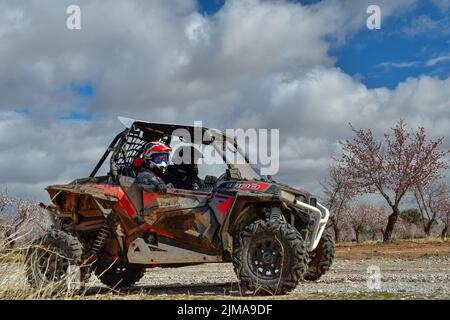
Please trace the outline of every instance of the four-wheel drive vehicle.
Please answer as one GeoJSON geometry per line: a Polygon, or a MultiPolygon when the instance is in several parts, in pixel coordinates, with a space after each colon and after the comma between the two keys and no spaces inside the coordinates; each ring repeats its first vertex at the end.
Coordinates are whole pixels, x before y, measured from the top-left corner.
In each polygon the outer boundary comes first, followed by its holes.
{"type": "Polygon", "coordinates": [[[78,279],[82,284],[94,272],[103,283],[112,287],[129,286],[141,279],[147,267],[178,267],[203,263],[232,262],[238,278],[247,289],[274,294],[282,294],[293,290],[301,279],[315,280],[330,268],[334,254],[334,245],[331,236],[324,230],[329,216],[328,210],[318,202],[316,197],[302,190],[276,183],[270,178],[263,178],[256,173],[237,144],[237,139],[216,130],[180,125],[152,123],[128,119],[129,124],[125,130],[116,136],[89,177],[76,180],[66,185],[55,185],[46,187],[53,204],[44,207],[56,217],[54,227],[30,248],[27,257],[28,280],[32,286],[39,287],[57,282],[68,277],[69,270],[77,270],[78,279]],[[166,193],[147,192],[145,186],[135,183],[137,173],[136,162],[147,142],[160,140],[170,144],[173,137],[184,139],[179,132],[195,135],[195,130],[201,130],[203,145],[211,145],[221,155],[228,168],[220,177],[206,176],[199,187],[191,190],[168,188],[166,193]],[[240,153],[246,161],[233,164],[225,158],[228,150],[240,153]],[[107,176],[95,176],[110,155],[110,170],[107,176]]]}

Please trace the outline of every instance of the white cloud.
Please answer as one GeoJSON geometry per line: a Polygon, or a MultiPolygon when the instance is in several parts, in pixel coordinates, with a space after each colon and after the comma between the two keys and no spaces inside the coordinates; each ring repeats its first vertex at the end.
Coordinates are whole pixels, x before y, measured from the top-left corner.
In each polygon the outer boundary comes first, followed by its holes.
{"type": "MultiPolygon", "coordinates": [[[[214,17],[205,17],[195,11],[195,1],[93,1],[79,1],[82,11],[82,31],[65,30],[65,8],[70,1],[31,1],[15,2],[0,0],[1,7],[0,32],[0,134],[0,184],[6,184],[20,193],[28,193],[44,198],[42,186],[88,175],[113,137],[122,128],[114,117],[121,115],[156,121],[189,123],[194,120],[202,120],[205,125],[219,128],[256,127],[281,129],[282,146],[280,179],[294,185],[299,184],[317,192],[330,157],[338,148],[336,140],[350,135],[349,121],[358,127],[374,127],[379,134],[401,117],[412,125],[425,124],[433,135],[445,135],[450,121],[450,81],[427,77],[409,79],[393,90],[382,88],[372,90],[334,66],[334,59],[328,54],[331,47],[344,43],[347,37],[365,25],[367,1],[324,1],[308,6],[283,1],[229,0],[214,17]],[[85,112],[102,115],[101,120],[94,122],[67,122],[59,119],[87,104],[86,99],[71,91],[70,83],[92,83],[95,93],[85,112]],[[25,113],[13,112],[21,108],[25,113]]],[[[399,13],[416,1],[380,1],[385,19],[399,13]]]]}
{"type": "Polygon", "coordinates": [[[431,67],[436,66],[436,65],[450,60],[450,55],[445,55],[447,56],[442,56],[431,59],[430,59],[424,64],[428,67],[431,67]]]}
{"type": "Polygon", "coordinates": [[[386,68],[386,69],[397,68],[409,68],[418,66],[420,63],[417,61],[413,61],[397,62],[393,62],[387,61],[389,62],[383,62],[378,64],[377,67],[386,68]]]}

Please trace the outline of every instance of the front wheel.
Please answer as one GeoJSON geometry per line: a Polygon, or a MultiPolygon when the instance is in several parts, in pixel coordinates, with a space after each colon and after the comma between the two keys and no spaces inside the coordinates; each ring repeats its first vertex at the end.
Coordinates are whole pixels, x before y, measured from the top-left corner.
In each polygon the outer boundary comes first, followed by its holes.
{"type": "Polygon", "coordinates": [[[242,231],[235,236],[233,255],[233,263],[235,271],[242,284],[255,293],[262,292],[273,294],[285,294],[294,289],[302,278],[307,266],[307,254],[304,242],[300,234],[294,227],[280,220],[270,219],[272,220],[259,220],[249,225],[242,231]]]}
{"type": "Polygon", "coordinates": [[[321,238],[315,250],[310,253],[311,260],[308,265],[308,269],[304,277],[306,280],[313,281],[317,280],[324,274],[329,270],[333,262],[335,251],[333,238],[327,230],[324,231],[321,238]]]}

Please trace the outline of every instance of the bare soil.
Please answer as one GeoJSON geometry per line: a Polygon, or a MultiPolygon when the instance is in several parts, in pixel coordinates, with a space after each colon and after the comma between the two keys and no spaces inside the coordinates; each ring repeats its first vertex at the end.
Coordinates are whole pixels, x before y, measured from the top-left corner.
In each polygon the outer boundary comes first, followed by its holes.
{"type": "Polygon", "coordinates": [[[338,244],[336,247],[336,258],[339,259],[357,260],[364,259],[382,258],[399,259],[414,259],[431,256],[449,256],[450,252],[450,241],[441,241],[427,242],[418,240],[416,241],[399,241],[385,244],[381,243],[368,243],[358,244],[352,243],[338,244]]]}

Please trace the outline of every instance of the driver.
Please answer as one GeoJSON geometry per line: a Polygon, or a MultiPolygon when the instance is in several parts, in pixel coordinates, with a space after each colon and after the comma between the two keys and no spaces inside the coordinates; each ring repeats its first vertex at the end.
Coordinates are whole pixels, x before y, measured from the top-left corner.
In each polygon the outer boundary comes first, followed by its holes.
{"type": "Polygon", "coordinates": [[[162,193],[166,192],[167,187],[164,181],[159,177],[164,174],[166,168],[169,161],[169,156],[171,151],[171,147],[164,144],[160,142],[149,142],[144,148],[142,155],[143,164],[140,168],[136,179],[136,183],[142,184],[146,186],[147,191],[152,192],[158,191],[162,193]]]}
{"type": "Polygon", "coordinates": [[[192,190],[196,190],[199,189],[202,182],[198,175],[199,172],[198,167],[198,160],[202,158],[202,154],[195,147],[191,146],[183,146],[176,150],[173,160],[174,164],[169,166],[165,174],[165,178],[175,186],[176,188],[192,190]]]}

